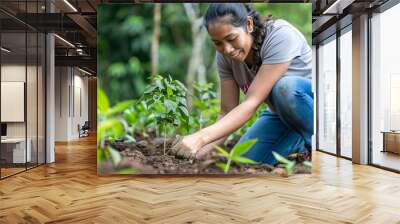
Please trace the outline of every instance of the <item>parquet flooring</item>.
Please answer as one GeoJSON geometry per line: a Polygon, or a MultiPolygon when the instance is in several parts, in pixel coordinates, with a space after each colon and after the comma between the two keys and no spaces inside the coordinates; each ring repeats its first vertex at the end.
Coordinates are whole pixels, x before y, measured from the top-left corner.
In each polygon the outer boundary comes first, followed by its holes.
{"type": "Polygon", "coordinates": [[[400,175],[368,166],[353,165],[351,162],[318,152],[313,154],[313,175],[298,175],[287,178],[271,176],[199,177],[159,176],[155,177],[115,176],[98,176],[96,172],[96,144],[94,136],[79,141],[56,145],[56,163],[39,167],[0,181],[0,223],[152,223],[312,223],[400,223],[400,175]]]}
{"type": "Polygon", "coordinates": [[[24,168],[1,168],[1,173],[2,177],[6,177],[11,175],[25,170],[25,166],[24,168]]]}

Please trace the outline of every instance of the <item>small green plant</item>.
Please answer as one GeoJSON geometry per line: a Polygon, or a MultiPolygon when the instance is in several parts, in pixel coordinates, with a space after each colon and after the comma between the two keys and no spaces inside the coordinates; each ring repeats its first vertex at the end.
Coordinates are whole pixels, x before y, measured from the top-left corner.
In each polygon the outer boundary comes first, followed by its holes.
{"type": "Polygon", "coordinates": [[[227,163],[216,163],[216,166],[223,170],[227,174],[229,170],[232,162],[235,162],[239,164],[256,164],[257,162],[242,156],[245,153],[257,142],[257,139],[251,139],[246,141],[245,141],[235,145],[233,149],[229,153],[225,150],[222,148],[218,146],[215,147],[218,152],[220,152],[223,156],[227,158],[227,163]]]}
{"type": "Polygon", "coordinates": [[[97,163],[101,166],[103,162],[111,158],[112,161],[115,166],[118,165],[121,160],[121,156],[120,153],[108,144],[106,144],[106,141],[112,141],[117,139],[126,135],[126,128],[127,126],[125,120],[121,116],[122,112],[133,105],[135,101],[125,101],[118,103],[114,106],[110,107],[108,98],[102,89],[98,88],[97,91],[97,113],[98,117],[97,140],[97,163]]]}
{"type": "Polygon", "coordinates": [[[145,137],[149,137],[148,132],[150,128],[150,124],[153,122],[153,118],[151,112],[146,109],[146,106],[144,101],[136,101],[135,105],[129,108],[124,111],[124,118],[128,124],[128,133],[132,135],[133,137],[135,133],[139,133],[145,137]]]}
{"type": "MultiPolygon", "coordinates": [[[[272,153],[276,160],[283,165],[286,170],[288,175],[290,175],[294,173],[295,165],[296,165],[296,161],[289,160],[277,153],[278,152],[273,151],[272,153]]],[[[302,164],[305,168],[310,169],[312,168],[312,163],[309,161],[303,161],[302,164]]]]}
{"type": "Polygon", "coordinates": [[[199,115],[198,124],[199,122],[199,129],[200,129],[205,125],[207,124],[207,121],[213,120],[215,121],[218,115],[218,111],[212,110],[217,106],[219,106],[215,103],[220,101],[216,101],[216,93],[212,90],[213,86],[213,83],[201,84],[203,85],[195,83],[193,86],[194,87],[194,91],[193,104],[195,108],[195,110],[199,115]],[[216,115],[213,118],[212,115],[216,115]]]}
{"type": "Polygon", "coordinates": [[[289,160],[282,156],[278,153],[274,151],[272,151],[273,156],[274,156],[277,161],[284,165],[285,170],[286,170],[288,175],[289,175],[293,174],[296,163],[297,162],[289,160]]]}
{"type": "Polygon", "coordinates": [[[189,113],[187,109],[186,93],[187,91],[186,87],[180,82],[177,80],[173,80],[170,75],[167,79],[161,76],[157,75],[152,77],[153,84],[148,86],[143,94],[142,99],[145,103],[145,108],[152,112],[153,117],[153,121],[157,124],[158,131],[163,133],[164,137],[164,156],[166,152],[166,141],[168,128],[176,127],[181,126],[186,126],[188,129],[189,117],[189,113]]]}
{"type": "Polygon", "coordinates": [[[312,167],[312,162],[308,161],[303,161],[302,163],[306,168],[311,169],[312,167]]]}

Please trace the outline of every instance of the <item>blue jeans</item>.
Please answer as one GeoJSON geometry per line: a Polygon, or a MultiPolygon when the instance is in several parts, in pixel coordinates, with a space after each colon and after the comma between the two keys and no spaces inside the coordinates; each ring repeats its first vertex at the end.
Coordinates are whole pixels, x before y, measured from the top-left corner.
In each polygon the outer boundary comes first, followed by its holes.
{"type": "Polygon", "coordinates": [[[272,150],[285,157],[293,153],[311,151],[311,140],[313,133],[313,95],[312,91],[311,80],[306,78],[295,76],[284,76],[274,86],[268,98],[274,111],[268,108],[261,113],[255,122],[241,138],[238,142],[242,142],[249,139],[257,139],[257,143],[250,148],[243,156],[258,162],[266,163],[272,165],[276,165],[277,161],[272,154],[272,150]]]}

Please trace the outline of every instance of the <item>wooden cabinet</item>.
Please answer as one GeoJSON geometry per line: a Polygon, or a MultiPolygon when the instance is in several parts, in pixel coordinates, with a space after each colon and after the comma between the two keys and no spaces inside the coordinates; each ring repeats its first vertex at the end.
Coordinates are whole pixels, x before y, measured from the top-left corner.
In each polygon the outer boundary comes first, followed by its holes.
{"type": "Polygon", "coordinates": [[[400,132],[382,132],[383,134],[383,152],[390,152],[398,154],[400,154],[400,132]]]}

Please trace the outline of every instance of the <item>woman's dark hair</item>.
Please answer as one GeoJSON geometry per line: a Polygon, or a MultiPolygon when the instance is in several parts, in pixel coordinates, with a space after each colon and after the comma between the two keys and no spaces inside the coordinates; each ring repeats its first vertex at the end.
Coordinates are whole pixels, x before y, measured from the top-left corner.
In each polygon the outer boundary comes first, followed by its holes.
{"type": "Polygon", "coordinates": [[[252,45],[252,48],[254,64],[251,69],[254,71],[257,71],[261,65],[262,61],[261,60],[260,53],[261,47],[266,35],[266,26],[270,24],[273,20],[271,15],[265,18],[261,17],[259,13],[254,10],[250,3],[213,3],[209,5],[209,6],[204,16],[204,25],[207,29],[211,23],[218,22],[222,22],[231,25],[235,27],[242,27],[247,31],[246,24],[247,26],[247,16],[251,16],[253,19],[254,28],[252,34],[254,41],[252,45]]]}

